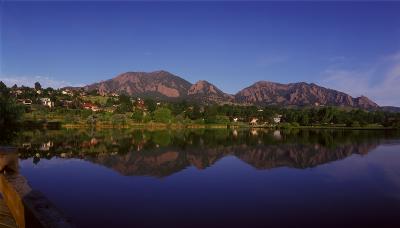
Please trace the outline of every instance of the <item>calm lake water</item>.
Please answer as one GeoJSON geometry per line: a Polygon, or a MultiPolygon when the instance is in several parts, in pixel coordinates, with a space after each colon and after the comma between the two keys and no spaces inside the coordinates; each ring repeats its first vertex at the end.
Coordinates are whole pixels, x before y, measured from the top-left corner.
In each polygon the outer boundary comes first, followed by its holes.
{"type": "Polygon", "coordinates": [[[393,131],[341,130],[296,130],[288,131],[266,130],[238,130],[221,129],[217,130],[169,130],[157,131],[135,130],[95,130],[30,131],[18,133],[12,143],[20,148],[20,171],[29,181],[33,188],[42,192],[80,227],[400,227],[400,132],[393,131]]]}

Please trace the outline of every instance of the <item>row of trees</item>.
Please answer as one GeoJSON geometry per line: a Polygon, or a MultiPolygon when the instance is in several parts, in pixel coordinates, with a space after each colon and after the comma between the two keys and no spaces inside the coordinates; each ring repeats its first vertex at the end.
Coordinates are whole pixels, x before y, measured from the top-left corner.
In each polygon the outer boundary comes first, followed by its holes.
{"type": "Polygon", "coordinates": [[[348,126],[357,127],[364,126],[370,124],[379,124],[387,127],[391,126],[396,127],[400,127],[400,114],[380,111],[368,111],[357,109],[351,110],[349,111],[334,107],[323,107],[325,108],[313,109],[282,109],[283,117],[284,122],[297,123],[304,126],[318,124],[326,125],[333,124],[342,124],[348,126]]]}
{"type": "Polygon", "coordinates": [[[306,108],[292,108],[270,107],[245,106],[231,105],[201,105],[184,101],[180,102],[164,103],[160,106],[151,106],[147,104],[153,104],[148,99],[145,103],[147,108],[146,111],[133,107],[132,115],[132,119],[138,122],[147,122],[152,120],[156,122],[170,123],[176,121],[196,121],[203,123],[207,123],[226,124],[233,121],[235,117],[241,122],[250,122],[252,118],[257,118],[259,123],[274,123],[273,118],[281,115],[281,123],[289,123],[295,126],[324,125],[342,125],[354,127],[359,127],[374,124],[381,125],[387,127],[400,127],[400,113],[395,113],[380,111],[369,111],[357,109],[348,110],[336,107],[306,108]]]}
{"type": "Polygon", "coordinates": [[[10,91],[4,83],[0,81],[0,128],[3,129],[7,127],[16,126],[23,112],[23,108],[19,105],[16,104],[15,99],[10,96],[10,91]]]}
{"type": "MultiPolygon", "coordinates": [[[[269,107],[234,105],[204,105],[197,103],[187,101],[171,102],[162,102],[160,103],[153,99],[146,99],[142,100],[122,94],[118,97],[103,97],[93,94],[92,98],[100,98],[95,103],[104,110],[109,107],[115,108],[114,113],[108,113],[106,110],[95,114],[101,119],[122,120],[129,116],[130,119],[136,122],[158,122],[162,123],[187,122],[218,124],[227,124],[236,119],[241,122],[248,123],[254,118],[258,118],[258,123],[274,123],[273,117],[281,116],[281,122],[295,126],[324,125],[340,124],[355,127],[364,126],[370,124],[376,124],[387,126],[400,127],[400,114],[380,111],[368,111],[356,109],[348,110],[336,107],[302,108],[287,108],[268,106],[269,107]]],[[[43,89],[39,83],[35,83],[35,88],[23,87],[17,87],[15,86],[10,89],[2,83],[0,83],[1,95],[1,110],[0,124],[16,122],[21,115],[21,107],[15,104],[15,99],[10,96],[10,90],[22,90],[21,98],[37,100],[41,97],[50,97],[56,104],[56,108],[52,110],[42,108],[44,112],[59,112],[74,121],[74,115],[87,117],[94,113],[90,111],[81,109],[84,101],[83,97],[76,93],[72,96],[64,95],[59,90],[55,90],[51,88],[43,89]],[[69,106],[67,110],[60,102],[65,99],[74,101],[69,106]],[[40,94],[36,93],[40,90],[40,94]]]]}
{"type": "Polygon", "coordinates": [[[19,105],[15,102],[14,98],[10,96],[10,91],[4,83],[0,81],[0,145],[9,141],[13,136],[15,132],[19,125],[19,121],[24,111],[23,107],[19,105]]]}

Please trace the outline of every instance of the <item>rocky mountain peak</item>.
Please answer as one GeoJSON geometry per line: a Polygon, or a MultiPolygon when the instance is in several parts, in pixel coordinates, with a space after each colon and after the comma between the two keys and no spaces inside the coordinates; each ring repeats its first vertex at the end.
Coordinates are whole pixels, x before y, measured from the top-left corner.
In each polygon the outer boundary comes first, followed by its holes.
{"type": "Polygon", "coordinates": [[[362,96],[355,98],[354,101],[355,103],[358,107],[367,109],[372,107],[373,108],[377,108],[379,107],[376,103],[372,101],[367,97],[362,95],[362,96]]]}
{"type": "Polygon", "coordinates": [[[129,72],[123,73],[111,79],[98,83],[93,84],[85,87],[85,89],[90,90],[97,89],[100,94],[105,94],[114,92],[119,93],[126,93],[129,95],[144,96],[148,96],[162,98],[162,97],[171,98],[178,98],[186,95],[187,91],[190,87],[191,83],[181,78],[166,71],[155,71],[150,73],[142,72],[129,72]]]}
{"type": "Polygon", "coordinates": [[[374,109],[379,107],[378,105],[365,96],[354,98],[345,93],[319,86],[313,83],[302,82],[285,84],[266,81],[259,81],[233,95],[227,94],[211,83],[204,80],[197,81],[194,85],[184,79],[167,71],[160,70],[151,72],[125,72],[111,79],[83,87],[88,91],[93,90],[97,90],[100,94],[119,93],[125,93],[129,95],[150,97],[154,99],[187,99],[204,103],[234,103],[239,104],[262,105],[297,106],[338,106],[368,109],[374,109]]]}
{"type": "Polygon", "coordinates": [[[217,103],[232,102],[234,97],[225,93],[219,89],[214,85],[204,80],[200,80],[193,84],[188,91],[188,96],[204,103],[217,103]]]}
{"type": "Polygon", "coordinates": [[[207,81],[203,80],[199,80],[201,81],[198,81],[190,87],[189,92],[188,90],[188,95],[197,94],[201,93],[202,94],[206,94],[210,93],[215,94],[221,93],[222,94],[223,92],[213,85],[207,81]]]}
{"type": "Polygon", "coordinates": [[[304,82],[285,84],[276,83],[265,81],[260,81],[238,92],[235,96],[235,101],[242,103],[266,105],[298,106],[318,106],[322,105],[331,106],[342,106],[367,109],[377,108],[379,106],[365,97],[353,98],[349,95],[335,90],[325,88],[312,83],[310,84],[304,82]]]}

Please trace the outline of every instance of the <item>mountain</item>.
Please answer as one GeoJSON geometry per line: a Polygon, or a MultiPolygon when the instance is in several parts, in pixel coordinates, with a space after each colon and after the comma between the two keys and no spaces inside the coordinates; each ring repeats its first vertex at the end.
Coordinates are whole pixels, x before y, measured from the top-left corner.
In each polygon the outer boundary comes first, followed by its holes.
{"type": "Polygon", "coordinates": [[[208,81],[201,80],[193,84],[180,77],[165,71],[156,71],[154,72],[127,72],[108,80],[92,84],[84,87],[85,90],[90,91],[96,90],[102,95],[113,93],[124,93],[130,95],[148,97],[156,99],[175,99],[173,100],[185,99],[205,103],[219,103],[217,104],[232,103],[247,105],[253,104],[258,105],[297,106],[336,106],[369,109],[377,109],[379,106],[365,96],[354,98],[345,93],[322,87],[312,83],[311,84],[303,82],[297,83],[283,84],[265,81],[259,81],[233,95],[226,94],[208,81]]]}
{"type": "Polygon", "coordinates": [[[382,106],[381,105],[380,110],[390,112],[399,113],[400,111],[400,107],[390,106],[382,106]]]}
{"type": "Polygon", "coordinates": [[[189,99],[196,100],[207,103],[221,103],[234,102],[234,96],[225,93],[219,89],[214,85],[208,82],[209,81],[200,80],[191,86],[187,93],[189,99]]]}
{"type": "Polygon", "coordinates": [[[158,98],[180,98],[186,96],[187,92],[191,86],[191,83],[177,76],[165,71],[156,71],[151,73],[141,72],[127,72],[119,75],[115,78],[90,85],[84,87],[87,91],[98,90],[99,94],[120,93],[125,93],[129,95],[144,96],[148,96],[158,98]]]}
{"type": "Polygon", "coordinates": [[[302,106],[317,106],[321,105],[338,106],[351,107],[369,109],[377,108],[379,106],[367,98],[363,96],[362,97],[354,98],[345,93],[330,89],[325,88],[312,83],[310,84],[302,82],[298,83],[283,84],[264,81],[260,81],[238,92],[235,96],[235,100],[240,103],[267,105],[302,106]]]}

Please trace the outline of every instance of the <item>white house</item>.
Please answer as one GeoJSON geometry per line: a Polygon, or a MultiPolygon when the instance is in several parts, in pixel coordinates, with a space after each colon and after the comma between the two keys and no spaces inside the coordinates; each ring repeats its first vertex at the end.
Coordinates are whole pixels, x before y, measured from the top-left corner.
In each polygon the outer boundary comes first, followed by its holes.
{"type": "Polygon", "coordinates": [[[258,121],[258,119],[257,118],[253,118],[250,122],[251,125],[256,125],[258,121]]]}
{"type": "Polygon", "coordinates": [[[51,141],[46,142],[48,143],[43,143],[39,149],[39,150],[44,151],[49,151],[52,146],[53,148],[53,142],[51,141]]]}
{"type": "Polygon", "coordinates": [[[20,103],[21,103],[25,105],[31,105],[32,104],[32,100],[28,99],[18,99],[17,102],[20,103]]]}
{"type": "Polygon", "coordinates": [[[64,95],[73,96],[73,95],[72,91],[71,91],[67,89],[66,90],[62,90],[61,94],[62,93],[64,95]]]}
{"type": "Polygon", "coordinates": [[[282,115],[278,115],[273,118],[273,119],[275,123],[280,123],[281,121],[282,115]]]}
{"type": "Polygon", "coordinates": [[[41,98],[40,100],[43,106],[46,106],[50,108],[54,107],[54,102],[52,102],[50,98],[41,98]]]}
{"type": "Polygon", "coordinates": [[[96,105],[89,102],[83,104],[83,108],[87,110],[91,110],[95,112],[102,110],[97,106],[96,105]]]}

